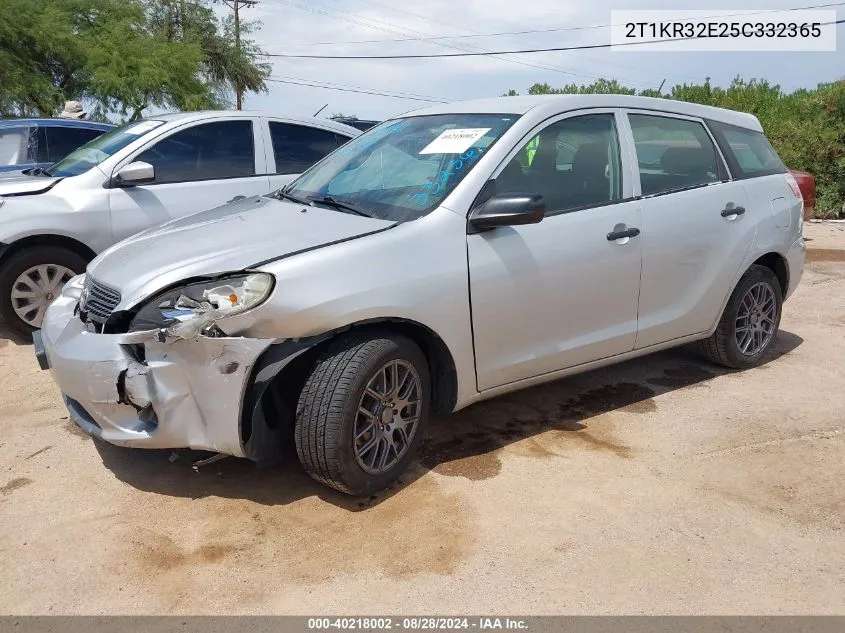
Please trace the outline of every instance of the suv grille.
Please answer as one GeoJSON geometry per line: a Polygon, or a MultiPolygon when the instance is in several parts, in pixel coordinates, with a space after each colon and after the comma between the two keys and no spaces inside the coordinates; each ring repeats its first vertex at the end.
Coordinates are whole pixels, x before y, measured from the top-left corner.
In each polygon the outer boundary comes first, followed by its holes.
{"type": "Polygon", "coordinates": [[[84,313],[89,320],[102,324],[106,321],[120,301],[121,297],[120,293],[97,282],[87,274],[83,287],[79,308],[81,313],[84,313]]]}

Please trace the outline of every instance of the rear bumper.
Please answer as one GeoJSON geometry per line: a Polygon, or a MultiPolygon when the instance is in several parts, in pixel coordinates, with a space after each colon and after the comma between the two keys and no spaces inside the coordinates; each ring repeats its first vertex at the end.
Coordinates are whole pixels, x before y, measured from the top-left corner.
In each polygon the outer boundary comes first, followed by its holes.
{"type": "Polygon", "coordinates": [[[799,284],[803,275],[806,253],[806,243],[801,235],[792,245],[788,251],[786,256],[789,273],[789,282],[786,295],[784,300],[790,297],[799,284]]]}
{"type": "Polygon", "coordinates": [[[166,340],[160,343],[153,333],[107,335],[88,332],[75,313],[78,289],[69,288],[48,308],[40,333],[34,339],[36,355],[42,368],[48,368],[61,391],[71,418],[84,431],[112,444],[142,448],[191,448],[244,457],[240,434],[241,405],[252,366],[272,340],[227,337],[166,340]]]}

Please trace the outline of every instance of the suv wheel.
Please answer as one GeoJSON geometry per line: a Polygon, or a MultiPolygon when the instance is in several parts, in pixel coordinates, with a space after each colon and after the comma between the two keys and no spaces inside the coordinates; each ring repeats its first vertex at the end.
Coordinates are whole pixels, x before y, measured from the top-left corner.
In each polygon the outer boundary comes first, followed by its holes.
{"type": "Polygon", "coordinates": [[[0,269],[0,319],[11,334],[25,340],[29,339],[32,332],[40,327],[47,307],[59,294],[63,286],[69,279],[85,270],[87,261],[75,252],[60,247],[48,246],[31,247],[13,254],[0,269]]]}
{"type": "Polygon", "coordinates": [[[428,418],[430,397],[430,379],[427,361],[417,345],[403,336],[373,333],[369,336],[358,334],[342,336],[333,342],[316,363],[302,390],[297,407],[295,439],[298,456],[305,470],[315,479],[342,492],[354,495],[367,495],[387,487],[405,470],[419,447],[428,418]]]}
{"type": "Polygon", "coordinates": [[[780,284],[776,276],[769,268],[753,264],[740,280],[729,300],[715,332],[707,339],[700,342],[700,348],[706,357],[716,363],[732,368],[739,369],[757,366],[765,361],[777,333],[781,317],[783,299],[780,284]]]}

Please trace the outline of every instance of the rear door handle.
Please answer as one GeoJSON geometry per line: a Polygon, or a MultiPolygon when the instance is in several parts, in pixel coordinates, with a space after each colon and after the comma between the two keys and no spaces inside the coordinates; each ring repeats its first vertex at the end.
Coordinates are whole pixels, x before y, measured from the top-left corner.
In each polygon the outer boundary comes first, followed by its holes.
{"type": "Polygon", "coordinates": [[[227,201],[227,203],[230,203],[245,199],[246,197],[247,196],[239,195],[227,201]]]}
{"type": "Polygon", "coordinates": [[[734,215],[741,215],[745,213],[745,208],[741,206],[734,207],[727,207],[721,211],[721,217],[728,217],[734,215]]]}
{"type": "Polygon", "coordinates": [[[623,230],[615,231],[611,232],[607,234],[607,241],[613,241],[625,238],[637,237],[640,233],[640,229],[632,227],[623,230]]]}

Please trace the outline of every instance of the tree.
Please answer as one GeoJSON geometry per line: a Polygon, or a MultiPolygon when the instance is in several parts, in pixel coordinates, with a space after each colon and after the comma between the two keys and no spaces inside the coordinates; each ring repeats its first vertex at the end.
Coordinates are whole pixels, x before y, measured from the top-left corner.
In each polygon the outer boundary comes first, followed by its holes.
{"type": "MultiPolygon", "coordinates": [[[[94,105],[93,117],[138,119],[146,108],[181,109],[219,108],[228,105],[236,81],[248,91],[266,90],[265,80],[270,71],[269,65],[258,61],[259,50],[253,40],[242,36],[242,48],[238,51],[233,44],[231,18],[219,20],[209,5],[210,1],[170,0],[3,0],[0,4],[0,111],[3,116],[54,115],[68,99],[82,100],[94,105]]],[[[242,22],[242,33],[248,35],[257,25],[242,22]]]]}

